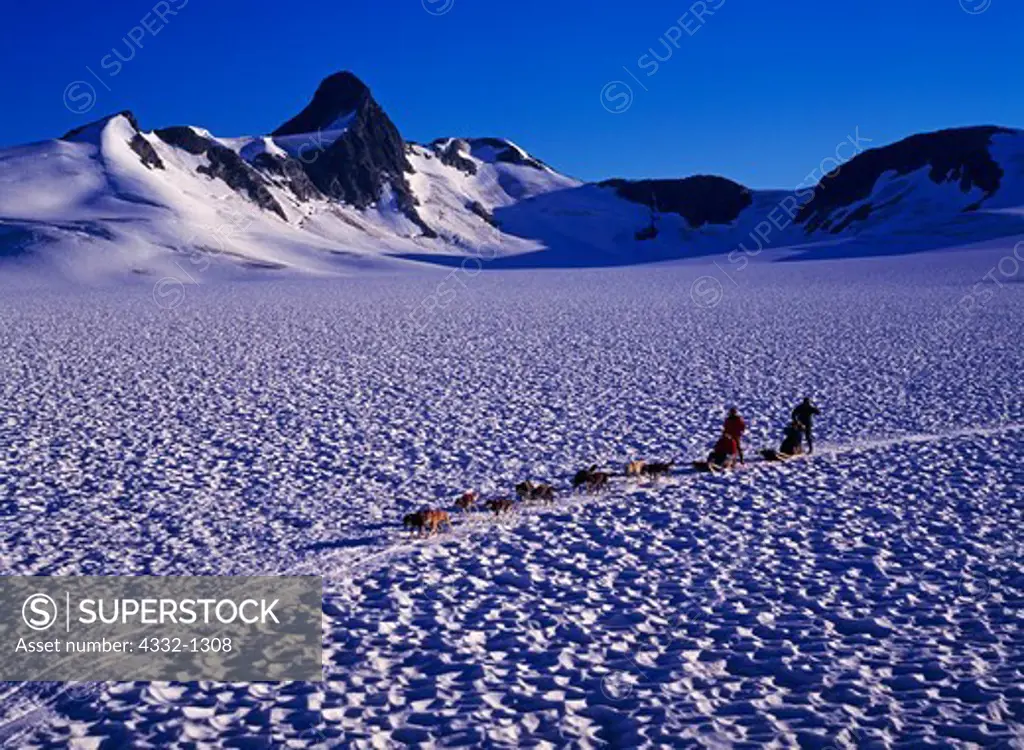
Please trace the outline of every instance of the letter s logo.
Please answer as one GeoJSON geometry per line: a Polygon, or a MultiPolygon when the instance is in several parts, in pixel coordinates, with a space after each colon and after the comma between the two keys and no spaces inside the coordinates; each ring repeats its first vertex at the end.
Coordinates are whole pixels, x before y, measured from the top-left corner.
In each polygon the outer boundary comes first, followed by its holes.
{"type": "Polygon", "coordinates": [[[58,617],[58,609],[55,601],[46,594],[37,593],[28,597],[23,604],[22,615],[25,623],[34,630],[41,631],[50,628],[56,621],[58,617]]]}

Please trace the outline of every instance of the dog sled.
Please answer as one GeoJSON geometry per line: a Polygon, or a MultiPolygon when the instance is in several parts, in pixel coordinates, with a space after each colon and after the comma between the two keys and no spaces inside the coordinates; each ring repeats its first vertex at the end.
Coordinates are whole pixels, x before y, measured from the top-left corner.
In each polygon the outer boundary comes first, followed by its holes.
{"type": "Polygon", "coordinates": [[[710,461],[705,460],[703,461],[696,461],[692,462],[692,468],[697,473],[719,473],[733,470],[735,466],[728,467],[716,464],[710,461]]]}
{"type": "MultiPolygon", "coordinates": [[[[723,473],[736,471],[747,466],[748,464],[737,462],[729,466],[725,466],[706,460],[691,462],[694,473],[723,473]]],[[[802,458],[806,458],[808,454],[804,453],[786,454],[774,449],[766,448],[758,452],[761,460],[768,463],[780,463],[802,458]]]]}
{"type": "Polygon", "coordinates": [[[765,461],[772,462],[783,462],[804,456],[806,454],[800,453],[790,454],[782,453],[773,449],[763,449],[760,454],[765,461]]]}

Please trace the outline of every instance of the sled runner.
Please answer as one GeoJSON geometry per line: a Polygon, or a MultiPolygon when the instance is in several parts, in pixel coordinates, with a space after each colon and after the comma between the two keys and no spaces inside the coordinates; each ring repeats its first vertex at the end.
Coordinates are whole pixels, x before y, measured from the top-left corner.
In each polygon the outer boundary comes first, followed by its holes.
{"type": "Polygon", "coordinates": [[[735,464],[731,467],[727,467],[715,464],[708,461],[695,461],[691,463],[694,471],[698,473],[717,473],[721,472],[732,471],[736,469],[735,464]]]}

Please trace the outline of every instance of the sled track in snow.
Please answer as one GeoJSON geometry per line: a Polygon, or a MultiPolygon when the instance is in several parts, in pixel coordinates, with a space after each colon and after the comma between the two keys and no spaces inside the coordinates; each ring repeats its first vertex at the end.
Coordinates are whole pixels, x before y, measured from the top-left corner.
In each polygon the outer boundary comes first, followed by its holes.
{"type": "Polygon", "coordinates": [[[842,454],[854,453],[860,451],[909,444],[937,442],[962,437],[977,437],[994,436],[1007,432],[1019,431],[1024,428],[1024,423],[1007,423],[1002,425],[973,428],[966,428],[940,433],[927,433],[913,434],[880,439],[869,439],[857,442],[840,445],[823,447],[813,455],[842,454]]]}
{"type": "MultiPolygon", "coordinates": [[[[609,492],[595,495],[571,495],[548,506],[538,505],[526,506],[499,520],[483,511],[468,514],[462,519],[458,513],[453,513],[453,529],[438,536],[411,540],[399,532],[390,537],[390,544],[367,555],[365,551],[340,553],[300,564],[293,574],[322,575],[326,581],[345,582],[356,573],[374,570],[388,560],[409,554],[428,545],[444,544],[453,541],[470,539],[478,533],[487,533],[497,528],[507,528],[518,524],[525,518],[539,517],[577,507],[584,504],[621,502],[622,495],[609,492]]],[[[844,444],[822,446],[811,455],[804,455],[782,462],[752,461],[740,473],[776,468],[817,458],[839,456],[903,445],[933,443],[967,437],[983,437],[1024,430],[1024,423],[1008,423],[1000,425],[958,429],[945,432],[909,434],[887,438],[866,439],[844,444]]],[[[684,486],[694,482],[706,481],[709,476],[724,477],[735,476],[736,472],[719,472],[712,475],[684,470],[645,486],[653,489],[666,486],[684,486]]]]}
{"type": "MultiPolygon", "coordinates": [[[[345,598],[345,589],[355,576],[376,570],[391,560],[404,557],[424,548],[466,540],[501,529],[515,528],[532,518],[569,511],[584,505],[623,502],[623,494],[612,491],[597,495],[568,495],[550,505],[527,506],[496,521],[489,513],[479,511],[466,514],[453,513],[453,530],[434,537],[412,540],[399,531],[390,534],[386,542],[369,553],[365,549],[341,551],[320,556],[313,555],[295,565],[255,567],[250,573],[256,575],[322,575],[334,587],[325,596],[345,598]]],[[[839,456],[903,445],[924,444],[964,438],[994,436],[1024,429],[1024,423],[1008,423],[998,425],[959,429],[938,433],[908,434],[876,439],[869,438],[839,445],[823,445],[811,456],[804,456],[781,463],[754,461],[738,472],[725,472],[712,475],[683,471],[641,486],[650,491],[665,487],[689,486],[708,481],[709,475],[716,478],[739,477],[812,459],[839,456]]],[[[0,704],[6,707],[0,720],[0,746],[10,746],[52,716],[52,707],[69,690],[63,683],[25,683],[5,686],[0,698],[0,704]]]]}

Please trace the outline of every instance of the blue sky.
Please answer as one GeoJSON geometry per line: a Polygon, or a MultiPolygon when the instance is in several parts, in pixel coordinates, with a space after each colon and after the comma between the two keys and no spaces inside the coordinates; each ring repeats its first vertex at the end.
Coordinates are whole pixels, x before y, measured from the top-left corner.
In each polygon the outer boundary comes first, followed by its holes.
{"type": "Polygon", "coordinates": [[[4,71],[0,147],[49,138],[106,113],[131,108],[145,129],[174,124],[201,124],[220,136],[267,132],[300,110],[325,74],[349,68],[365,80],[407,139],[421,141],[451,135],[509,137],[562,171],[584,179],[721,174],[754,187],[794,187],[855,130],[877,145],[919,131],[972,124],[1024,125],[1024,99],[1020,95],[1024,6],[1019,0],[899,0],[841,3],[828,0],[734,0],[619,2],[602,0],[397,0],[272,3],[255,0],[107,0],[102,3],[61,3],[59,10],[22,2],[6,10],[0,58],[4,71]]]}

